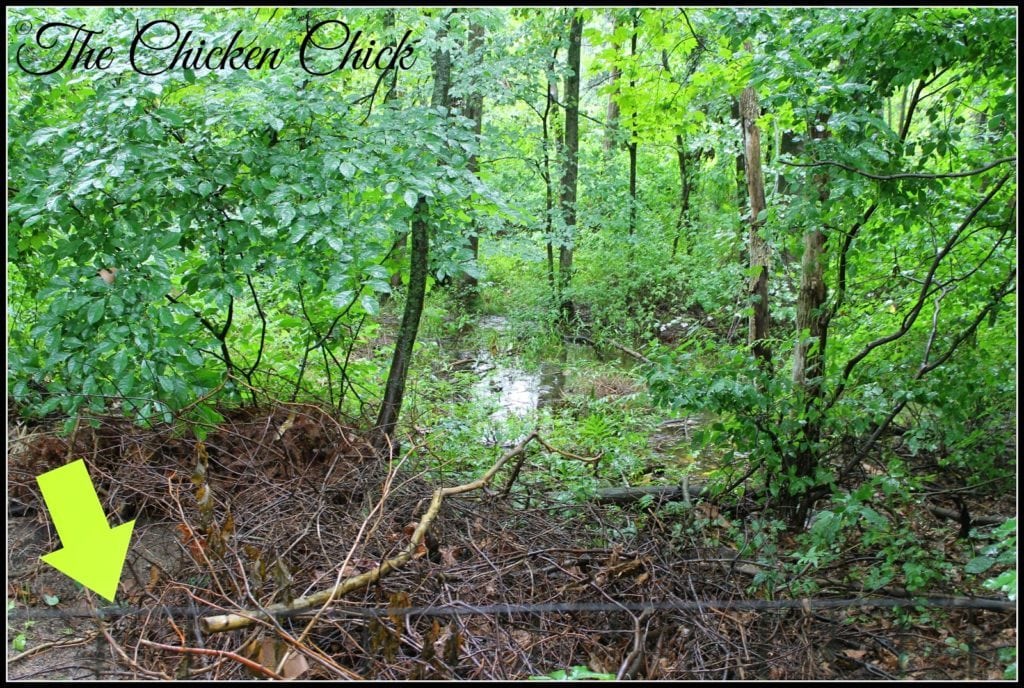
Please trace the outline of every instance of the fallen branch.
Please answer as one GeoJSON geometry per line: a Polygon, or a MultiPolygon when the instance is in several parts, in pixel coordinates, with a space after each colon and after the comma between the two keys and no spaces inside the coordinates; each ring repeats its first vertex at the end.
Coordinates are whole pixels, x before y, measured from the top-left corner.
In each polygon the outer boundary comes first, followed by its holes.
{"type": "Polygon", "coordinates": [[[580,461],[586,463],[596,464],[603,456],[603,452],[598,453],[596,456],[588,457],[575,454],[553,447],[541,437],[538,435],[535,439],[549,452],[558,454],[566,458],[580,461]]]}
{"type": "Polygon", "coordinates": [[[88,643],[95,639],[95,633],[85,637],[66,640],[62,640],[42,643],[9,658],[6,662],[10,665],[18,661],[52,648],[62,648],[71,647],[88,643]]]}
{"type": "Polygon", "coordinates": [[[822,584],[827,584],[864,594],[880,595],[890,599],[904,599],[922,602],[922,606],[930,606],[950,608],[985,609],[1004,611],[1016,611],[1016,601],[955,595],[930,594],[926,597],[919,597],[905,588],[897,586],[893,586],[873,589],[861,583],[853,581],[841,581],[826,577],[818,581],[822,584]]]}
{"type": "Polygon", "coordinates": [[[444,498],[485,487],[506,462],[524,452],[527,445],[540,437],[535,430],[504,455],[479,479],[462,485],[435,490],[429,507],[418,523],[406,548],[396,556],[383,562],[380,566],[353,577],[347,578],[332,588],[285,603],[270,605],[264,609],[204,617],[200,622],[205,633],[214,633],[235,630],[247,627],[258,621],[266,620],[279,615],[291,615],[303,612],[375,583],[384,576],[408,562],[413,556],[439,512],[444,498]]]}
{"type": "MultiPolygon", "coordinates": [[[[637,501],[649,495],[656,501],[683,501],[689,498],[699,498],[703,496],[704,485],[691,485],[684,491],[683,486],[661,486],[619,487],[605,488],[598,490],[592,501],[602,504],[626,504],[637,501]]],[[[983,515],[971,517],[971,526],[978,526],[999,525],[1005,522],[1007,517],[983,515]]],[[[956,511],[933,505],[927,505],[928,511],[938,517],[958,521],[961,515],[956,511]]]]}
{"type": "MultiPolygon", "coordinates": [[[[971,516],[970,520],[971,526],[994,525],[1000,525],[1006,521],[1007,517],[997,516],[971,516]]],[[[941,518],[949,519],[959,521],[960,519],[960,513],[956,511],[933,505],[927,505],[927,509],[933,514],[941,518]]]]}
{"type": "Polygon", "coordinates": [[[641,363],[652,364],[652,360],[642,354],[626,347],[614,341],[610,341],[609,344],[620,351],[628,355],[641,363]]]}
{"type": "Polygon", "coordinates": [[[185,654],[201,655],[229,659],[241,664],[253,671],[271,679],[281,680],[284,678],[258,663],[236,653],[228,651],[204,648],[181,647],[140,639],[139,642],[144,645],[158,649],[185,654]]]}
{"type": "MultiPolygon", "coordinates": [[[[607,344],[636,360],[642,363],[648,364],[653,363],[649,358],[638,352],[614,341],[608,340],[607,344]]],[[[566,336],[566,340],[577,343],[586,344],[596,349],[601,347],[594,340],[586,336],[577,334],[577,335],[566,336]]]]}
{"type": "Polygon", "coordinates": [[[619,487],[605,488],[598,490],[592,501],[602,504],[623,504],[637,501],[650,495],[656,501],[684,501],[703,497],[704,485],[690,485],[685,487],[681,486],[661,486],[619,487]]]}

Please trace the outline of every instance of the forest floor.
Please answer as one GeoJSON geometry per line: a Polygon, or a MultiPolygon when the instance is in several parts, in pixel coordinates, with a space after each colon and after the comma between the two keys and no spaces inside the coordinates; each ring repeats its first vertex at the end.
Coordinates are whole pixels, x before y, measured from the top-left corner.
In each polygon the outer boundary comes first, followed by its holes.
{"type": "MultiPolygon", "coordinates": [[[[998,650],[1016,645],[1016,611],[967,608],[887,608],[867,605],[855,582],[864,578],[863,556],[796,579],[782,570],[783,555],[740,555],[729,534],[752,510],[731,510],[698,500],[689,504],[575,502],[562,493],[520,489],[517,459],[552,447],[529,446],[484,488],[445,497],[425,540],[406,564],[330,603],[227,632],[206,632],[202,618],[290,602],[374,569],[405,550],[437,487],[453,487],[455,478],[439,481],[415,467],[433,452],[431,430],[423,427],[392,463],[381,461],[355,425],[314,404],[282,404],[222,411],[226,420],[200,441],[167,425],[144,430],[116,417],[97,417],[65,438],[55,422],[28,426],[8,418],[8,678],[13,680],[206,678],[524,679],[528,677],[686,679],[999,679],[1004,673],[998,650]],[[137,520],[115,606],[110,605],[38,559],[60,546],[34,478],[73,459],[84,457],[112,524],[137,520]],[[817,591],[804,600],[811,576],[817,591]]],[[[964,558],[956,524],[925,512],[906,515],[922,545],[954,562],[964,558]]],[[[525,386],[505,368],[483,371],[483,387],[495,380],[518,393],[501,402],[514,407],[525,393],[541,399],[566,380],[556,365],[525,386]]],[[[975,513],[1014,514],[1013,495],[972,503],[975,513]]],[[[899,604],[908,593],[892,588],[870,594],[899,604]]],[[[967,582],[947,604],[966,604],[967,582]]],[[[795,551],[797,544],[783,534],[778,551],[795,551]]],[[[651,444],[673,441],[655,434],[651,444]]]]}
{"type": "MultiPolygon", "coordinates": [[[[8,520],[8,677],[12,679],[144,678],[239,678],[271,673],[299,677],[519,679],[565,670],[654,679],[744,678],[749,679],[992,679],[1003,675],[996,650],[1015,644],[1015,612],[968,609],[929,610],[895,622],[892,610],[866,607],[756,609],[721,606],[694,608],[693,601],[745,601],[754,568],[712,537],[715,528],[690,532],[650,511],[637,529],[636,513],[601,504],[572,505],[541,495],[504,497],[491,490],[446,498],[424,551],[380,581],[336,602],[316,617],[310,612],[228,633],[203,634],[196,617],[277,602],[332,586],[336,578],[366,572],[402,549],[431,496],[430,484],[376,459],[357,433],[314,406],[283,406],[237,410],[201,444],[166,427],[145,431],[110,417],[66,440],[38,427],[9,444],[9,502],[20,510],[8,520]],[[32,477],[64,463],[68,456],[84,456],[113,522],[138,519],[115,609],[38,560],[58,544],[32,477]],[[204,510],[195,499],[204,484],[213,493],[216,509],[204,510]],[[668,608],[645,612],[637,609],[653,599],[668,608]],[[298,659],[280,662],[289,647],[300,648],[298,659]],[[208,476],[194,470],[205,451],[208,476]],[[422,608],[414,614],[387,613],[391,608],[422,608]],[[104,619],[88,618],[105,607],[104,619]]],[[[937,548],[951,544],[956,529],[935,521],[922,530],[937,548]]],[[[818,600],[858,597],[839,585],[815,596],[818,600]]],[[[844,571],[831,571],[828,578],[842,582],[844,571]]],[[[777,600],[789,596],[781,585],[777,600]]]]}

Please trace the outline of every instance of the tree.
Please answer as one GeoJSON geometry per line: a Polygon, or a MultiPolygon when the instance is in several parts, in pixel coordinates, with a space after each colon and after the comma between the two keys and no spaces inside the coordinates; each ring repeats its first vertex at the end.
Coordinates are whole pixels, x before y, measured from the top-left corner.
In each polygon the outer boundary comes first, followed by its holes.
{"type": "Polygon", "coordinates": [[[752,309],[749,319],[748,341],[756,357],[767,369],[771,364],[771,351],[767,342],[769,322],[768,277],[770,262],[770,247],[760,232],[764,224],[763,215],[766,211],[763,176],[761,169],[760,131],[756,121],[760,115],[756,92],[753,87],[747,86],[740,98],[740,112],[744,137],[744,155],[750,212],[749,251],[749,263],[751,274],[749,282],[749,293],[752,309]]]}
{"type": "Polygon", "coordinates": [[[569,292],[573,267],[573,248],[576,232],[576,213],[579,137],[579,114],[580,62],[583,20],[579,12],[573,11],[569,28],[567,62],[568,73],[565,80],[565,103],[564,158],[563,173],[560,186],[560,206],[565,226],[565,234],[559,248],[559,274],[560,308],[564,321],[571,324],[576,318],[575,307],[569,292]]]}
{"type": "MultiPolygon", "coordinates": [[[[265,389],[278,398],[312,395],[336,407],[364,408],[366,390],[349,375],[353,351],[379,315],[379,297],[390,292],[387,266],[399,237],[424,220],[433,223],[432,254],[441,266],[458,265],[465,226],[497,207],[466,163],[478,144],[471,132],[413,101],[379,96],[378,89],[398,81],[385,71],[362,70],[313,77],[295,59],[283,61],[276,70],[170,70],[155,75],[139,74],[124,60],[105,72],[81,78],[65,70],[37,78],[19,68],[10,78],[18,96],[12,101],[9,249],[11,297],[19,316],[11,329],[12,393],[34,413],[101,411],[114,399],[131,418],[172,421],[180,411],[190,420],[215,423],[218,403],[262,403],[265,389]]],[[[103,24],[108,38],[124,56],[139,23],[131,9],[58,11],[23,10],[29,22],[65,18],[69,26],[103,24]]],[[[198,36],[251,30],[252,16],[240,12],[181,12],[166,15],[198,36]]],[[[316,15],[280,11],[263,17],[283,39],[299,45],[316,15]]],[[[326,71],[337,66],[337,56],[314,48],[306,66],[326,71]]],[[[340,45],[343,29],[327,23],[318,35],[318,46],[340,45]]],[[[387,29],[386,15],[367,13],[361,27],[370,34],[387,29]]],[[[46,57],[30,44],[20,52],[29,66],[46,57]]],[[[140,65],[151,73],[159,67],[151,54],[140,65]]],[[[430,60],[421,60],[414,70],[430,69],[430,60]]]]}
{"type": "MultiPolygon", "coordinates": [[[[635,106],[631,115],[631,134],[628,147],[629,155],[629,199],[630,203],[629,216],[629,234],[633,235],[636,231],[637,213],[637,161],[638,145],[637,114],[635,106]]],[[[631,13],[632,27],[632,32],[630,40],[630,56],[635,64],[637,53],[638,23],[640,10],[633,9],[631,13]]],[[[632,92],[636,87],[636,79],[631,75],[629,86],[632,92]]]]}
{"type": "MultiPolygon", "coordinates": [[[[473,123],[471,130],[475,136],[479,137],[482,131],[483,113],[483,91],[480,85],[474,84],[469,94],[465,97],[462,114],[473,123]]],[[[483,48],[484,27],[478,23],[472,23],[469,28],[468,55],[469,60],[481,60],[483,48]]],[[[470,249],[474,263],[479,259],[479,243],[480,227],[471,227],[468,238],[470,249]]],[[[464,288],[469,293],[475,293],[478,283],[477,275],[467,273],[464,278],[464,288]]],[[[467,163],[467,168],[470,173],[476,175],[479,171],[478,157],[474,154],[469,156],[467,163]]]]}
{"type": "MultiPolygon", "coordinates": [[[[412,220],[410,265],[407,297],[376,425],[378,435],[377,449],[390,458],[394,456],[395,450],[393,436],[401,410],[406,380],[413,355],[413,350],[423,309],[429,270],[430,232],[428,223],[429,203],[421,195],[416,202],[412,220]]],[[[430,105],[447,120],[450,103],[451,72],[452,64],[451,55],[443,46],[439,46],[433,54],[433,88],[430,105]]],[[[446,25],[439,34],[442,41],[447,33],[446,25]]],[[[453,10],[443,16],[445,26],[453,10]]]]}

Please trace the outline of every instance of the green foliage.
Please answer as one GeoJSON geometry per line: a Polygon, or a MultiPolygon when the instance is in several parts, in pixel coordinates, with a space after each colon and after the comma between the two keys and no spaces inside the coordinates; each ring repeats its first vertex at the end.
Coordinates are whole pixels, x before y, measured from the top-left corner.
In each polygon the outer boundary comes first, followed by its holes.
{"type": "Polygon", "coordinates": [[[972,574],[980,574],[988,572],[993,566],[1003,566],[1014,565],[1012,569],[1005,570],[997,576],[989,578],[983,584],[988,589],[1005,593],[1011,601],[1015,601],[1017,594],[1017,559],[1016,555],[1017,535],[1017,518],[1011,518],[998,527],[992,534],[993,543],[985,548],[982,555],[975,557],[966,564],[965,571],[972,574]]]}
{"type": "MultiPolygon", "coordinates": [[[[262,373],[284,380],[279,389],[301,384],[306,370],[291,352],[302,345],[309,355],[343,358],[359,338],[353,333],[379,315],[381,296],[390,293],[388,257],[396,237],[405,233],[417,197],[432,198],[433,271],[439,278],[474,270],[463,244],[462,231],[497,208],[465,165],[477,142],[462,124],[424,107],[384,108],[367,120],[354,107],[356,97],[334,89],[328,78],[311,79],[291,61],[273,72],[169,72],[149,77],[125,70],[71,80],[61,74],[35,79],[16,73],[10,135],[11,184],[17,191],[10,204],[9,259],[19,272],[10,298],[17,316],[11,326],[12,391],[32,412],[102,410],[112,398],[122,400],[125,412],[141,418],[163,417],[217,391],[227,401],[242,396],[236,377],[252,385],[262,373]],[[97,273],[114,267],[117,274],[109,281],[97,273]],[[45,105],[59,101],[59,120],[45,105]]],[[[242,13],[174,13],[184,28],[200,31],[244,29],[250,20],[242,13]]],[[[129,9],[93,13],[113,43],[125,48],[139,18],[129,9]]],[[[276,25],[282,35],[297,41],[305,24],[299,15],[284,13],[276,25]]],[[[341,364],[323,374],[344,389],[346,370],[341,364]]]]}
{"type": "Polygon", "coordinates": [[[807,564],[815,568],[834,562],[840,557],[862,556],[871,561],[869,565],[855,571],[859,581],[867,590],[877,590],[897,583],[911,591],[927,591],[931,585],[942,582],[952,568],[942,557],[922,546],[920,537],[905,521],[895,515],[906,511],[913,503],[906,493],[914,485],[894,467],[893,475],[875,478],[863,484],[854,492],[833,495],[829,507],[815,514],[811,527],[798,537],[801,544],[798,566],[807,564]]]}
{"type": "MultiPolygon", "coordinates": [[[[732,81],[736,90],[751,82],[762,96],[761,132],[768,145],[766,177],[785,175],[769,192],[763,233],[777,252],[769,273],[773,365],[770,371],[756,364],[743,349],[689,342],[676,350],[657,351],[648,378],[654,396],[674,408],[715,413],[720,421],[696,438],[705,444],[733,449],[746,466],[723,471],[723,484],[748,467],[768,499],[800,500],[807,509],[814,495],[828,494],[835,480],[839,448],[870,452],[880,448],[879,434],[895,426],[902,431],[902,448],[913,456],[934,456],[941,469],[975,483],[1004,478],[1015,472],[1007,449],[1012,435],[1013,373],[1006,355],[1014,330],[1000,315],[1012,304],[1014,199],[1005,164],[1015,145],[1006,128],[988,128],[986,119],[1015,120],[1014,107],[1002,96],[1015,90],[1007,44],[970,45],[959,37],[972,26],[982,26],[1006,39],[1012,31],[1011,15],[996,9],[974,13],[938,10],[722,10],[720,48],[737,53],[745,66],[732,81]],[[827,235],[824,275],[828,335],[821,378],[794,384],[791,341],[808,335],[793,330],[793,314],[804,267],[798,263],[802,235],[817,227],[827,235]],[[943,171],[982,169],[987,163],[992,172],[942,178],[943,171]],[[781,155],[780,140],[786,131],[793,135],[794,150],[781,155]],[[918,45],[915,55],[902,55],[905,44],[918,45]],[[869,175],[898,177],[883,182],[869,175]]],[[[807,550],[809,564],[821,559],[831,531],[848,527],[839,513],[818,521],[819,546],[807,550]]],[[[923,586],[935,571],[910,561],[901,575],[923,586]]],[[[882,459],[891,476],[899,460],[888,456],[882,459]]]]}
{"type": "Polygon", "coordinates": [[[566,670],[562,669],[553,671],[547,674],[530,676],[528,680],[542,681],[545,680],[568,681],[591,680],[599,680],[612,681],[616,680],[616,675],[609,673],[602,673],[591,671],[587,666],[574,666],[566,670]]]}
{"type": "MultiPolygon", "coordinates": [[[[19,653],[26,650],[28,641],[28,633],[37,622],[30,620],[23,622],[20,630],[16,632],[9,641],[12,650],[19,653]]],[[[7,599],[7,615],[16,608],[16,601],[12,599],[7,599]]],[[[13,625],[9,626],[13,630],[13,625]]]]}

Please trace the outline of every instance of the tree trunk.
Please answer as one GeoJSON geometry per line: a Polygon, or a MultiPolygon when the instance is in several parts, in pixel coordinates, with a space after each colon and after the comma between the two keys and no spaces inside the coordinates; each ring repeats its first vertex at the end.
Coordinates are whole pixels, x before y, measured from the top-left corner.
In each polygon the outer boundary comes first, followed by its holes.
{"type": "MultiPolygon", "coordinates": [[[[631,120],[631,134],[629,148],[629,195],[630,199],[629,218],[629,233],[632,237],[636,230],[637,212],[637,155],[638,151],[637,108],[634,104],[631,120]]],[[[632,17],[631,56],[633,63],[632,69],[635,70],[635,60],[637,51],[638,23],[638,10],[633,10],[632,17]]],[[[631,94],[635,92],[636,80],[631,76],[629,84],[631,94]]]]}
{"type": "Polygon", "coordinates": [[[687,228],[690,205],[691,183],[688,164],[689,156],[686,151],[683,137],[677,133],[675,139],[680,177],[680,209],[676,225],[676,232],[673,242],[671,255],[675,257],[681,239],[685,239],[683,246],[684,253],[689,253],[690,247],[689,237],[684,236],[687,228]]]}
{"type": "MultiPolygon", "coordinates": [[[[431,108],[449,108],[450,104],[451,69],[452,63],[451,56],[448,51],[439,49],[433,55],[433,88],[431,102],[431,108]]],[[[438,40],[444,40],[447,36],[447,19],[445,25],[438,33],[438,40]]]]}
{"type": "MultiPolygon", "coordinates": [[[[803,141],[798,139],[796,132],[789,130],[781,131],[778,144],[779,155],[797,155],[803,152],[803,141]]],[[[776,173],[775,186],[775,194],[789,194],[792,185],[781,171],[782,165],[779,165],[780,171],[776,173]]],[[[782,247],[780,258],[785,275],[789,273],[789,267],[794,261],[794,256],[786,244],[782,247]]]]}
{"type": "MultiPolygon", "coordinates": [[[[476,88],[467,96],[462,114],[473,122],[473,132],[478,138],[482,131],[483,103],[483,93],[476,88]]],[[[484,28],[478,24],[472,24],[469,29],[468,51],[471,59],[479,61],[483,43],[484,28]]],[[[479,255],[479,227],[473,227],[470,231],[468,239],[473,260],[477,262],[479,255]]],[[[477,278],[471,275],[467,275],[461,280],[463,289],[467,296],[475,294],[478,284],[477,278]]],[[[475,175],[479,170],[478,156],[474,153],[467,162],[467,169],[475,175]]]]}
{"type": "Polygon", "coordinates": [[[767,342],[769,323],[768,290],[769,246],[760,234],[762,223],[759,216],[766,206],[760,154],[760,133],[756,122],[760,114],[755,90],[748,86],[742,93],[740,101],[740,112],[744,132],[747,191],[750,202],[749,262],[753,275],[750,279],[748,293],[752,302],[752,310],[749,320],[748,341],[755,355],[766,370],[771,366],[771,352],[767,342]]]}
{"type": "MultiPolygon", "coordinates": [[[[801,280],[796,309],[797,342],[794,350],[793,381],[803,394],[801,411],[804,440],[794,456],[785,458],[783,464],[784,474],[792,474],[799,478],[813,477],[819,458],[819,448],[822,432],[822,409],[826,355],[828,316],[826,307],[827,289],[824,277],[826,236],[818,226],[805,233],[803,240],[804,250],[801,266],[801,280]]],[[[797,528],[802,527],[813,499],[807,494],[793,496],[790,500],[790,526],[797,528]]],[[[827,201],[829,194],[827,173],[814,175],[813,182],[817,190],[819,202],[827,201]]],[[[820,139],[828,137],[826,114],[819,122],[811,126],[810,139],[820,139]]]]}
{"type": "MultiPolygon", "coordinates": [[[[748,200],[746,177],[746,167],[744,150],[742,146],[735,159],[735,175],[737,190],[737,204],[742,214],[742,209],[748,200]]],[[[745,133],[743,129],[743,121],[740,108],[740,101],[734,98],[731,105],[731,118],[740,122],[741,136],[745,137],[745,133]]]]}
{"type": "Polygon", "coordinates": [[[571,281],[573,262],[573,246],[575,239],[578,162],[578,143],[579,98],[582,26],[582,16],[574,10],[570,29],[567,65],[573,74],[566,77],[565,90],[565,136],[564,140],[565,162],[561,184],[561,194],[560,203],[566,227],[566,236],[559,250],[559,276],[562,316],[567,323],[575,321],[575,306],[567,294],[571,281]]]}
{"type": "MultiPolygon", "coordinates": [[[[394,441],[394,431],[400,415],[407,375],[412,359],[414,345],[424,304],[429,267],[429,235],[428,216],[429,206],[425,198],[421,196],[413,210],[411,226],[411,249],[408,292],[402,319],[386,384],[384,396],[377,419],[375,444],[378,451],[385,457],[393,457],[397,449],[394,441]]],[[[433,57],[433,71],[434,85],[431,102],[433,108],[448,108],[450,104],[451,59],[447,51],[437,50],[433,57]]],[[[447,31],[442,29],[441,36],[447,31]]]]}
{"type": "MultiPolygon", "coordinates": [[[[610,75],[611,85],[606,112],[605,127],[605,133],[603,141],[603,149],[606,154],[610,154],[615,148],[618,137],[617,133],[620,110],[617,99],[619,91],[618,83],[622,72],[617,64],[612,66],[610,75]]],[[[619,56],[620,45],[613,40],[610,45],[615,56],[619,56]]],[[[618,26],[618,20],[613,11],[613,35],[618,26]]]]}
{"type": "Polygon", "coordinates": [[[424,197],[420,197],[414,209],[412,223],[412,244],[407,298],[385,389],[385,393],[376,424],[377,436],[377,449],[386,456],[392,456],[395,449],[393,441],[394,432],[401,410],[407,373],[412,359],[413,349],[423,308],[428,274],[429,242],[429,231],[427,221],[428,205],[424,197]]]}
{"type": "MultiPolygon", "coordinates": [[[[390,275],[389,282],[392,290],[402,287],[402,266],[405,260],[408,241],[408,232],[403,232],[396,239],[390,252],[392,259],[399,267],[390,275]]],[[[399,98],[398,83],[398,77],[399,69],[394,69],[391,78],[391,83],[384,95],[383,103],[386,106],[399,98]]],[[[384,24],[385,34],[389,36],[395,25],[395,9],[388,9],[384,15],[384,24]]],[[[386,292],[380,295],[380,300],[382,304],[391,299],[391,292],[386,292]]]]}
{"type": "MultiPolygon", "coordinates": [[[[796,324],[799,338],[794,353],[793,380],[813,399],[820,399],[822,395],[828,318],[825,306],[827,295],[827,287],[824,280],[826,236],[818,226],[804,234],[804,251],[801,266],[801,281],[796,310],[796,324]]],[[[828,175],[820,172],[812,178],[817,191],[819,202],[825,202],[829,198],[828,175]]],[[[815,125],[812,125],[810,139],[822,139],[828,137],[827,115],[815,125]]]]}
{"type": "MultiPolygon", "coordinates": [[[[556,280],[556,275],[553,246],[553,220],[554,198],[553,179],[549,149],[549,119],[553,116],[555,120],[557,133],[557,108],[552,109],[558,99],[558,80],[553,76],[556,62],[558,49],[556,48],[553,54],[549,70],[549,79],[544,113],[542,118],[545,195],[545,230],[548,277],[551,291],[556,303],[560,302],[556,280]]],[[[561,137],[558,132],[554,137],[556,144],[556,161],[560,154],[559,150],[561,137]]]]}

